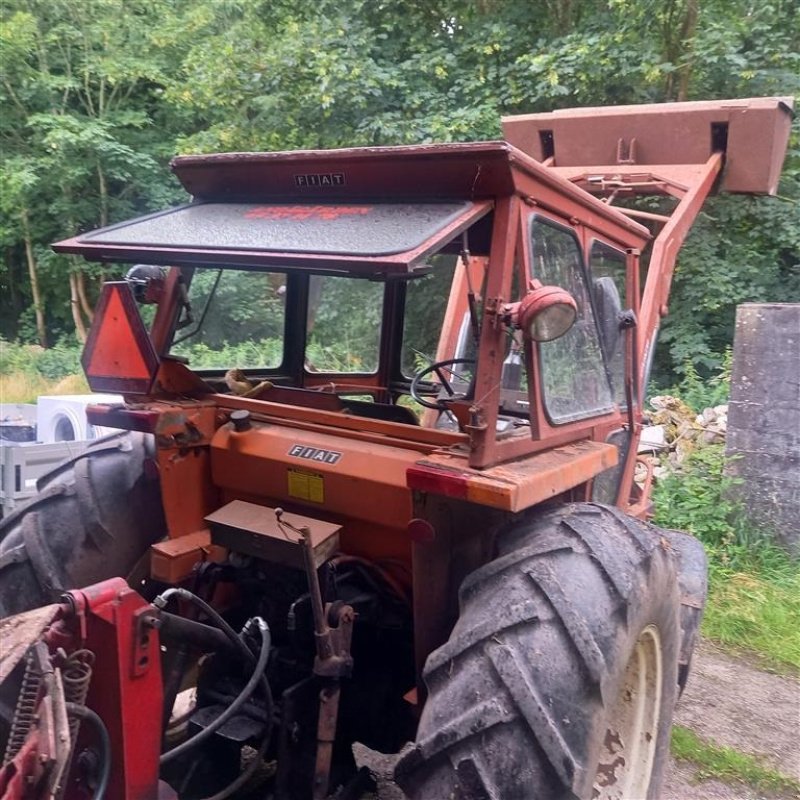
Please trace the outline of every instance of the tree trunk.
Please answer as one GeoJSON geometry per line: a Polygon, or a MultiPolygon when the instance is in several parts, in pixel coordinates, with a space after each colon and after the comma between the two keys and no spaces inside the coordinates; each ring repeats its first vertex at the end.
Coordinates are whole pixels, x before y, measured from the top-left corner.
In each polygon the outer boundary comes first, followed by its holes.
{"type": "Polygon", "coordinates": [[[28,208],[23,208],[21,212],[25,249],[31,287],[37,330],[37,336],[42,347],[47,348],[47,334],[46,330],[43,305],[39,285],[37,264],[34,255],[29,223],[28,208]]]}
{"type": "Polygon", "coordinates": [[[97,167],[98,182],[100,202],[100,227],[104,227],[108,225],[108,191],[107,184],[102,166],[98,162],[97,167]]]}
{"type": "Polygon", "coordinates": [[[74,272],[69,274],[70,294],[70,305],[77,338],[81,344],[85,344],[87,337],[87,330],[82,316],[79,297],[77,276],[74,272]]]}
{"type": "Polygon", "coordinates": [[[76,272],[76,280],[78,295],[82,312],[90,323],[93,322],[93,308],[88,298],[86,289],[85,274],[81,271],[76,272]]]}
{"type": "Polygon", "coordinates": [[[688,0],[684,19],[681,31],[681,39],[684,49],[684,60],[679,69],[679,84],[677,96],[677,101],[681,102],[688,100],[688,91],[690,78],[692,70],[692,59],[693,43],[699,12],[699,0],[688,0]]]}
{"type": "Polygon", "coordinates": [[[664,28],[663,33],[665,61],[673,65],[675,69],[666,76],[665,100],[685,101],[688,97],[689,84],[692,70],[692,58],[693,42],[699,14],[699,0],[685,0],[685,4],[680,0],[676,0],[668,5],[664,13],[664,28]],[[678,29],[678,19],[681,25],[678,29]]]}

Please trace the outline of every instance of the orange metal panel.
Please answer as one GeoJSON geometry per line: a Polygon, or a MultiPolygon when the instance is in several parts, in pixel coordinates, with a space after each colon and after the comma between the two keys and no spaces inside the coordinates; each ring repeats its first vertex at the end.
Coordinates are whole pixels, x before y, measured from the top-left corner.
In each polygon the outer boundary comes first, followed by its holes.
{"type": "Polygon", "coordinates": [[[217,493],[210,480],[209,447],[193,447],[184,449],[175,448],[159,449],[157,455],[157,461],[161,483],[162,499],[169,535],[174,538],[192,533],[205,527],[204,519],[207,513],[217,506],[217,493]]]}
{"type": "Polygon", "coordinates": [[[480,471],[469,469],[464,458],[451,454],[437,453],[419,461],[409,470],[409,486],[420,491],[432,491],[503,510],[519,512],[562,493],[592,479],[596,475],[617,463],[617,451],[615,446],[601,442],[582,441],[537,454],[521,460],[488,468],[480,471]]]}
{"type": "Polygon", "coordinates": [[[500,398],[500,385],[499,378],[505,356],[506,334],[504,327],[498,323],[497,311],[510,301],[514,260],[516,256],[517,230],[520,200],[516,195],[498,202],[495,214],[484,301],[474,390],[475,400],[470,410],[472,419],[467,429],[470,434],[470,466],[483,467],[495,461],[496,428],[500,398]]]}
{"type": "Polygon", "coordinates": [[[384,440],[389,445],[394,438],[399,447],[412,447],[414,443],[432,448],[451,446],[468,441],[466,435],[452,432],[425,428],[407,424],[354,416],[338,412],[312,409],[260,400],[218,394],[211,397],[221,409],[246,409],[257,415],[272,416],[283,424],[294,422],[331,428],[333,434],[336,428],[344,429],[349,432],[342,435],[375,434],[374,441],[384,440]]]}
{"type": "Polygon", "coordinates": [[[196,563],[205,561],[222,562],[227,556],[227,550],[212,543],[209,529],[204,529],[190,534],[153,545],[150,552],[150,573],[152,578],[171,584],[179,583],[190,576],[196,563]]]}
{"type": "Polygon", "coordinates": [[[406,484],[406,469],[420,457],[418,453],[405,448],[354,440],[341,435],[269,425],[256,424],[248,431],[236,432],[225,426],[219,429],[212,440],[211,471],[214,485],[237,495],[245,494],[290,503],[305,509],[317,509],[395,528],[406,526],[411,516],[411,496],[406,484]]]}
{"type": "MultiPolygon", "coordinates": [[[[342,527],[339,537],[341,551],[350,557],[366,559],[391,575],[395,582],[402,586],[404,595],[409,595],[411,591],[411,549],[412,541],[404,529],[398,526],[399,520],[391,527],[353,518],[351,514],[332,513],[328,510],[314,507],[313,511],[303,508],[309,514],[313,513],[313,518],[325,522],[333,523],[342,527]]],[[[302,507],[292,502],[286,502],[282,499],[261,495],[246,494],[236,490],[223,490],[221,501],[225,503],[235,500],[243,500],[265,506],[281,505],[287,513],[291,513],[302,507]]]]}

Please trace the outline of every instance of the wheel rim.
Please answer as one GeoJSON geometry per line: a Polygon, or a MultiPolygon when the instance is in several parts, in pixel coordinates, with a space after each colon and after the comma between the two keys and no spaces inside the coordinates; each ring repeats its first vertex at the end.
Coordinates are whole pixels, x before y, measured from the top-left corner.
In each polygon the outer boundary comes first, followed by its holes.
{"type": "Polygon", "coordinates": [[[601,755],[594,783],[593,800],[646,800],[658,741],[658,730],[660,715],[662,676],[662,654],[659,634],[655,625],[648,625],[640,634],[626,668],[621,688],[611,713],[603,741],[601,755]]]}

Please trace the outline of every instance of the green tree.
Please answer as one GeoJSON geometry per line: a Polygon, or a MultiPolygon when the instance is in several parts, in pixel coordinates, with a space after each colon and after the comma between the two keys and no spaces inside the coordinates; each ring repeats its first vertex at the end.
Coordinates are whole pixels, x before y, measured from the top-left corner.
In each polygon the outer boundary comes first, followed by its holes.
{"type": "MultiPolygon", "coordinates": [[[[12,337],[35,328],[36,310],[55,334],[79,326],[89,320],[97,283],[87,279],[86,267],[48,253],[51,240],[136,213],[153,210],[181,196],[166,177],[165,161],[175,152],[283,149],[499,138],[501,115],[572,106],[797,93],[800,88],[800,3],[782,0],[756,5],[738,0],[550,0],[532,5],[513,0],[406,0],[400,3],[329,0],[196,0],[178,5],[161,0],[6,0],[0,23],[0,100],[6,112],[0,120],[0,186],[5,219],[0,227],[2,334],[12,337]],[[34,300],[34,273],[39,278],[38,300],[34,300]]],[[[797,299],[799,156],[794,150],[778,201],[723,197],[709,205],[681,259],[656,368],[669,378],[687,357],[702,371],[715,368],[729,340],[735,301],[797,299]]]]}
{"type": "MultiPolygon", "coordinates": [[[[148,102],[154,97],[163,66],[146,20],[158,7],[152,2],[124,2],[120,0],[56,0],[50,3],[32,1],[7,4],[0,31],[0,56],[3,76],[0,85],[0,100],[7,111],[0,123],[0,184],[3,188],[3,205],[15,209],[3,231],[3,244],[13,251],[23,246],[31,278],[31,291],[40,340],[44,340],[43,324],[47,293],[53,306],[66,300],[65,283],[68,287],[70,313],[78,339],[85,340],[87,322],[91,321],[94,292],[87,284],[85,267],[76,261],[42,253],[48,242],[83,228],[106,224],[113,218],[136,210],[155,182],[163,180],[155,156],[163,145],[158,134],[146,135],[152,123],[148,102]],[[36,278],[43,263],[47,265],[49,289],[38,290],[36,278]]],[[[63,316],[63,305],[50,315],[51,324],[63,316]]]]}

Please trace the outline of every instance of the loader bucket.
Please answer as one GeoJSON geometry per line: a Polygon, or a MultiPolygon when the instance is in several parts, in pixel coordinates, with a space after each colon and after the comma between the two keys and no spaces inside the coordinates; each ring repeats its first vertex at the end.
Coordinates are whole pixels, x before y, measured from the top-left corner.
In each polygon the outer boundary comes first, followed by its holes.
{"type": "Polygon", "coordinates": [[[543,113],[503,117],[504,137],[513,145],[540,161],[551,159],[550,164],[556,167],[580,167],[584,166],[704,164],[715,150],[725,152],[725,169],[719,187],[720,191],[757,194],[775,194],[788,141],[793,113],[793,98],[788,97],[761,98],[569,109],[543,113]]]}

